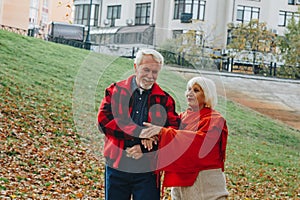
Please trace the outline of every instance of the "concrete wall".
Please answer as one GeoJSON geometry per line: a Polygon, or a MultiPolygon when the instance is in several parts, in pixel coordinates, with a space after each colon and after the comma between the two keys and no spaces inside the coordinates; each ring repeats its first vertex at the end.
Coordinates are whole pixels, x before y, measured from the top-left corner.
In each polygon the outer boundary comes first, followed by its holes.
{"type": "Polygon", "coordinates": [[[50,0],[49,3],[49,23],[50,21],[63,22],[71,22],[73,21],[72,14],[72,8],[73,6],[72,1],[63,0],[50,0]],[[71,6],[71,8],[67,7],[68,4],[72,5],[71,6]],[[61,4],[58,2],[62,2],[62,4],[61,4]]]}
{"type": "Polygon", "coordinates": [[[2,5],[1,20],[1,24],[22,29],[26,29],[28,28],[29,18],[29,10],[30,0],[21,0],[23,1],[15,0],[2,0],[2,5]]]}
{"type": "Polygon", "coordinates": [[[0,24],[2,24],[3,18],[3,0],[0,0],[0,24]]]}

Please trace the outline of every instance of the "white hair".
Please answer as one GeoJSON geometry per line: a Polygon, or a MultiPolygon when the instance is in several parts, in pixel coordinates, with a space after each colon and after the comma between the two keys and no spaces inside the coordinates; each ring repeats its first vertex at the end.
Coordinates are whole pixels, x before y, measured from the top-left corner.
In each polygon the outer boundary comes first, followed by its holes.
{"type": "Polygon", "coordinates": [[[153,59],[159,63],[160,63],[162,67],[164,63],[164,59],[162,55],[157,51],[153,49],[140,49],[137,53],[134,62],[137,66],[139,66],[141,62],[144,55],[152,55],[153,59]]]}
{"type": "Polygon", "coordinates": [[[193,86],[194,84],[198,84],[202,89],[204,93],[205,98],[204,102],[205,101],[206,106],[213,108],[217,105],[218,98],[217,95],[215,83],[210,79],[202,77],[195,77],[191,79],[190,79],[187,84],[187,90],[193,86]]]}

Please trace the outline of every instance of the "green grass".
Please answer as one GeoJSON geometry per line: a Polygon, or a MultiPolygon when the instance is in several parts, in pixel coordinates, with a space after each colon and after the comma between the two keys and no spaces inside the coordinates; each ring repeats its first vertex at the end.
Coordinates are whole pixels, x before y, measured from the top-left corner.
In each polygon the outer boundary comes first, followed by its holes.
{"type": "MultiPolygon", "coordinates": [[[[18,196],[24,198],[37,198],[36,194],[45,195],[45,197],[55,199],[79,197],[83,194],[96,199],[101,199],[103,195],[103,177],[102,138],[97,129],[95,123],[98,106],[104,93],[104,88],[113,82],[123,79],[133,73],[132,60],[93,53],[84,50],[52,43],[33,38],[21,36],[0,30],[0,158],[1,162],[0,175],[0,197],[18,196]],[[39,193],[33,191],[44,191],[39,193]]],[[[300,142],[300,132],[242,106],[221,98],[217,109],[223,113],[228,123],[229,135],[226,166],[226,170],[230,199],[295,199],[300,198],[299,178],[300,142]]],[[[158,83],[175,98],[178,112],[185,109],[185,103],[184,94],[186,82],[180,75],[164,69],[159,77],[158,83]]]]}

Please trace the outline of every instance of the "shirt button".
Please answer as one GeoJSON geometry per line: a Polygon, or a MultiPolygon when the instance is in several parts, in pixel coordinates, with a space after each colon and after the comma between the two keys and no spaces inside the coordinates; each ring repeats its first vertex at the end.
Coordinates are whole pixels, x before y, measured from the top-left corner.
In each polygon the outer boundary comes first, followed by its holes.
{"type": "Polygon", "coordinates": [[[141,100],[141,97],[138,99],[141,100]]]}
{"type": "Polygon", "coordinates": [[[139,112],[140,111],[136,111],[137,115],[139,112]]]}

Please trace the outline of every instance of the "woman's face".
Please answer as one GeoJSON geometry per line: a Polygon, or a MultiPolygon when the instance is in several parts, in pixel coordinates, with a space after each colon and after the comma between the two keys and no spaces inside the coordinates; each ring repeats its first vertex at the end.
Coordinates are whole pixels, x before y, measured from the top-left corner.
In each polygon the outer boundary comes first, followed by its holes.
{"type": "Polygon", "coordinates": [[[198,110],[202,109],[205,105],[205,98],[204,93],[201,87],[196,83],[191,87],[189,87],[187,92],[186,95],[188,106],[192,108],[192,110],[198,110]]]}

